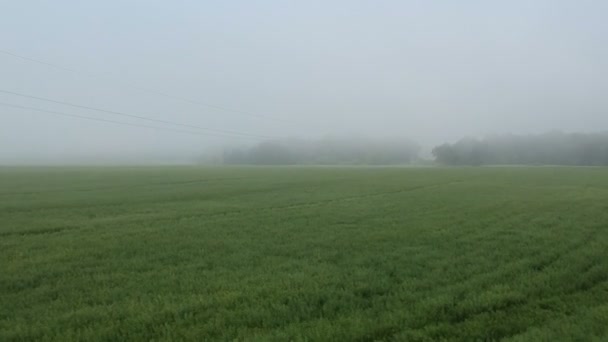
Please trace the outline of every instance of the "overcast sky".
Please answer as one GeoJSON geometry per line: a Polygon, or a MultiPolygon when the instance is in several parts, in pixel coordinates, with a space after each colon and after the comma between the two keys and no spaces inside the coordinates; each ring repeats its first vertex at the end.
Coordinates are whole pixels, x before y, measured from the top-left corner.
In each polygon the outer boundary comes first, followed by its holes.
{"type": "MultiPolygon", "coordinates": [[[[75,73],[0,53],[0,90],[13,92],[168,121],[259,136],[312,138],[331,135],[401,136],[411,138],[428,147],[466,135],[475,136],[497,133],[534,133],[552,130],[579,131],[608,131],[608,0],[416,1],[260,1],[130,1],[4,0],[0,9],[0,50],[79,71],[75,73]],[[140,90],[149,89],[212,106],[193,103],[140,90]]],[[[257,138],[210,137],[84,120],[0,105],[0,163],[38,160],[42,162],[94,155],[98,158],[130,158],[163,155],[186,155],[228,142],[251,143],[257,138]]],[[[1,93],[0,102],[129,123],[180,128],[1,93]]]]}

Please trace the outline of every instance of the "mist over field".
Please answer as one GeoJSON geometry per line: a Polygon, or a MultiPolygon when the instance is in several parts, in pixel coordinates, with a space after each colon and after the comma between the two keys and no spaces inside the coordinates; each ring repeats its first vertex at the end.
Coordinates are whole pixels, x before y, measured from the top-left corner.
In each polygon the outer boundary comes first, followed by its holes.
{"type": "Polygon", "coordinates": [[[608,341],[608,0],[423,1],[403,0],[370,0],[299,1],[22,0],[2,2],[0,9],[0,341],[455,341],[608,341]]]}
{"type": "Polygon", "coordinates": [[[493,2],[475,1],[337,1],[292,2],[272,1],[201,2],[131,1],[82,2],[78,1],[10,1],[3,4],[0,16],[0,164],[154,164],[197,163],[236,148],[246,150],[266,141],[306,140],[315,142],[359,138],[379,144],[387,140],[403,139],[420,145],[420,158],[433,159],[433,148],[468,137],[478,139],[495,134],[536,135],[554,131],[570,133],[594,133],[608,130],[608,44],[607,2],[595,0],[574,1],[554,0],[493,2]]]}

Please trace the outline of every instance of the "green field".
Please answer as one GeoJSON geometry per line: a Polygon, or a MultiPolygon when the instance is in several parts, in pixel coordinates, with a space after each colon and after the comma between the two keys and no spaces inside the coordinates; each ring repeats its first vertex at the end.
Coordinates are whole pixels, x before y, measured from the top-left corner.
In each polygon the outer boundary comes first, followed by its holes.
{"type": "Polygon", "coordinates": [[[364,341],[507,340],[511,341],[608,340],[608,168],[294,168],[125,167],[121,168],[0,168],[0,341],[37,340],[187,340],[364,341]]]}

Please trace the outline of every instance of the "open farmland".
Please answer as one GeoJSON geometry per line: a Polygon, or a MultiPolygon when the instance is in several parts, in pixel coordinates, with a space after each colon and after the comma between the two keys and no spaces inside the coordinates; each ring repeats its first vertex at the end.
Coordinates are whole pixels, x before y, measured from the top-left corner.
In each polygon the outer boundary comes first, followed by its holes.
{"type": "Polygon", "coordinates": [[[269,340],[387,340],[409,341],[444,340],[604,340],[608,338],[608,168],[256,168],[138,167],[128,168],[0,168],[0,340],[269,340]]]}

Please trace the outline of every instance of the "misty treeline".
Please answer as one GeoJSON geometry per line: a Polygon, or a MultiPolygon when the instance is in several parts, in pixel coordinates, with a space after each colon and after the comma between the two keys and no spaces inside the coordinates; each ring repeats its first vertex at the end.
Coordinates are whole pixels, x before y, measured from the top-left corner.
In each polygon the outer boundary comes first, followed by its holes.
{"type": "Polygon", "coordinates": [[[309,165],[337,164],[348,165],[385,165],[408,164],[416,161],[419,157],[420,146],[412,141],[405,140],[354,138],[328,138],[314,141],[293,139],[281,140],[263,141],[252,147],[246,148],[235,148],[225,149],[223,153],[223,164],[230,164],[290,165],[300,164],[309,165]]]}
{"type": "MultiPolygon", "coordinates": [[[[550,132],[536,135],[495,135],[482,138],[464,138],[454,143],[446,143],[433,148],[432,153],[436,163],[446,165],[578,165],[591,166],[608,165],[608,133],[574,133],[550,132]]],[[[401,165],[427,163],[420,155],[421,148],[417,143],[406,139],[338,138],[327,138],[318,140],[304,140],[292,139],[263,141],[251,147],[225,148],[215,162],[226,164],[280,165],[401,165]]]]}
{"type": "Polygon", "coordinates": [[[608,133],[592,133],[588,134],[574,133],[551,132],[537,135],[503,135],[489,136],[482,139],[464,138],[453,144],[445,144],[435,147],[432,152],[438,163],[449,165],[505,165],[512,164],[535,165],[572,165],[591,166],[608,165],[608,133]]]}

